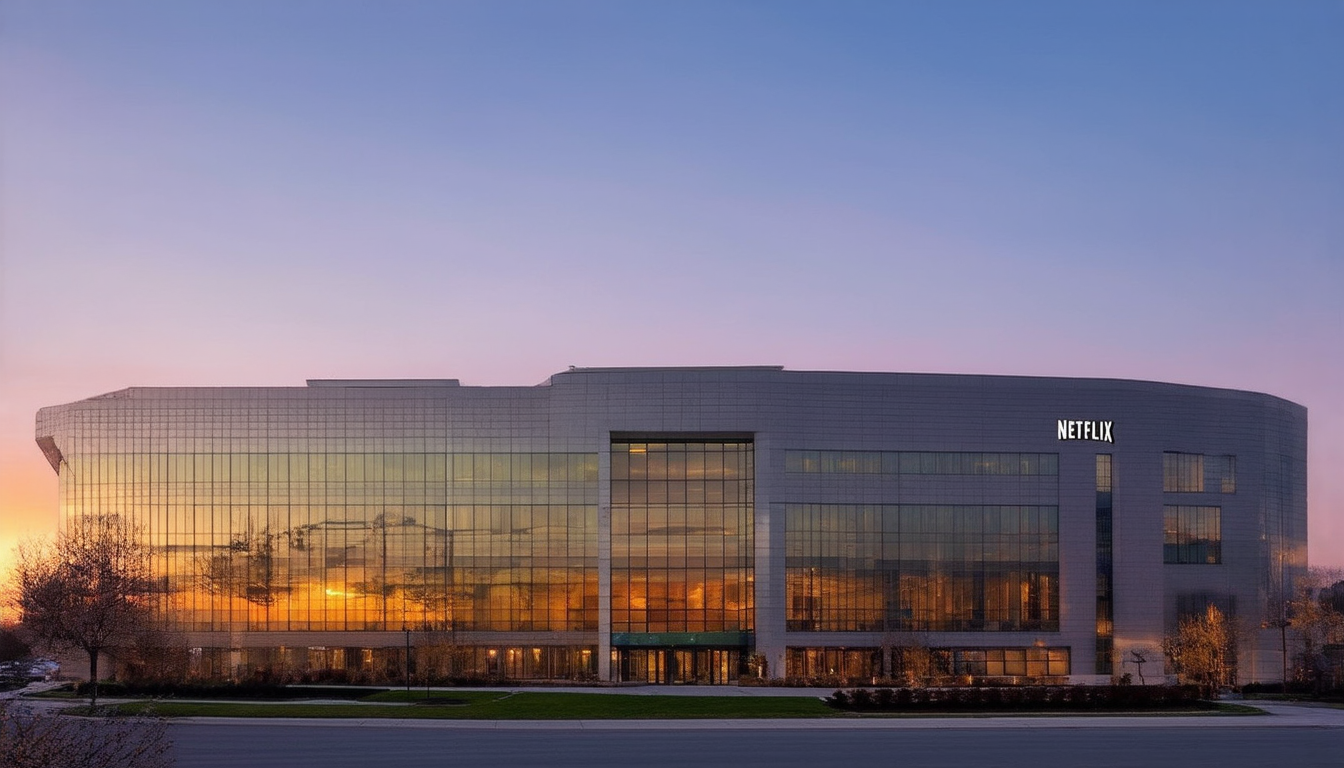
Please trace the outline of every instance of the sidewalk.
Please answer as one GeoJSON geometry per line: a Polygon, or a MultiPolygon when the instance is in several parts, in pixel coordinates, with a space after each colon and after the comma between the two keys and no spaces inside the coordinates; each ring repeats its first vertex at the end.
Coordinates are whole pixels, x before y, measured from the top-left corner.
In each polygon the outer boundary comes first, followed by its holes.
{"type": "Polygon", "coordinates": [[[57,688],[67,684],[65,681],[40,681],[29,683],[26,687],[7,691],[0,692],[0,700],[7,699],[17,699],[30,694],[43,692],[57,688]]]}
{"type": "Polygon", "coordinates": [[[174,722],[220,725],[239,725],[241,721],[258,727],[286,726],[516,731],[546,730],[627,731],[657,730],[736,731],[823,730],[1004,730],[1167,728],[1306,728],[1344,731],[1344,710],[1277,704],[1256,705],[1270,714],[1263,716],[1217,716],[1119,715],[1050,716],[888,717],[825,719],[780,718],[776,719],[674,720],[562,720],[556,721],[490,720],[419,720],[287,718],[281,719],[251,719],[204,717],[175,719],[174,722]]]}

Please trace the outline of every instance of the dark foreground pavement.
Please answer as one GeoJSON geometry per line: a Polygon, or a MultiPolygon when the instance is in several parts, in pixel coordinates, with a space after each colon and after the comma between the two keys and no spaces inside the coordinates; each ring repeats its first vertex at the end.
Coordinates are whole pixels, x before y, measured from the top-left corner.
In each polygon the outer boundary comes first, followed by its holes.
{"type": "Polygon", "coordinates": [[[1105,718],[1090,722],[1081,718],[866,721],[857,724],[832,721],[783,721],[698,724],[690,722],[451,723],[209,720],[174,723],[171,730],[181,768],[289,768],[424,767],[639,766],[643,768],[733,766],[737,768],[796,766],[1023,766],[1085,766],[1089,768],[1282,766],[1286,768],[1344,768],[1344,718],[1334,716],[1299,718],[1287,717],[1203,718],[1105,718]]]}

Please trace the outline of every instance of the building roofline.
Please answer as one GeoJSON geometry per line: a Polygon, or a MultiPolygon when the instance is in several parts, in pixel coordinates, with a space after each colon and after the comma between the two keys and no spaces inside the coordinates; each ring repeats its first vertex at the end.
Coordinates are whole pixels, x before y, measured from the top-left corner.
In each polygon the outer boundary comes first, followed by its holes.
{"type": "Polygon", "coordinates": [[[460,387],[460,380],[456,379],[308,379],[305,384],[311,388],[427,388],[460,387]]]}
{"type": "MultiPolygon", "coordinates": [[[[805,370],[787,369],[781,365],[707,366],[590,367],[571,366],[534,385],[462,385],[459,379],[307,379],[306,388],[312,390],[400,390],[404,391],[493,390],[523,390],[548,387],[574,376],[670,376],[704,374],[717,380],[770,380],[777,376],[785,379],[819,377],[854,377],[871,381],[887,379],[979,379],[1006,382],[1048,382],[1073,383],[1094,387],[1158,387],[1234,395],[1253,395],[1306,410],[1305,406],[1287,398],[1266,392],[1222,386],[1132,378],[1026,374],[1004,374],[953,372],[805,370]]],[[[113,400],[136,400],[145,392],[180,389],[216,391],[239,390],[304,390],[303,386],[132,386],[64,404],[113,400]]]]}
{"type": "Polygon", "coordinates": [[[743,371],[776,372],[784,371],[785,367],[781,365],[762,365],[720,366],[709,365],[705,366],[673,366],[589,367],[571,366],[560,374],[571,373],[655,372],[726,372],[743,371]]]}

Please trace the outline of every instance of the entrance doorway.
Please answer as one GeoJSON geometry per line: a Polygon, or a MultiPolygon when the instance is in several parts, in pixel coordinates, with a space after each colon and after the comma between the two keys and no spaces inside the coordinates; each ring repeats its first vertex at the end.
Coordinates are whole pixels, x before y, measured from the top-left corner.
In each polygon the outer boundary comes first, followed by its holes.
{"type": "Polygon", "coordinates": [[[739,649],[692,648],[629,648],[618,650],[617,681],[662,684],[685,684],[724,685],[735,684],[743,672],[741,668],[744,653],[739,649]]]}

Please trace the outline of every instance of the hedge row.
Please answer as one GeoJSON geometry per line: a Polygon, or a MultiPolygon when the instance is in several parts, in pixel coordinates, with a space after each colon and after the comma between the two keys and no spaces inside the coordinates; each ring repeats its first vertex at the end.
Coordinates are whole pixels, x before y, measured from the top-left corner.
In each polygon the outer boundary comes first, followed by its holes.
{"type": "Polygon", "coordinates": [[[825,700],[833,708],[854,711],[987,711],[1018,710],[1035,711],[1068,711],[1155,710],[1213,706],[1201,700],[1197,686],[1023,686],[1019,687],[897,688],[837,690],[825,700]]]}

